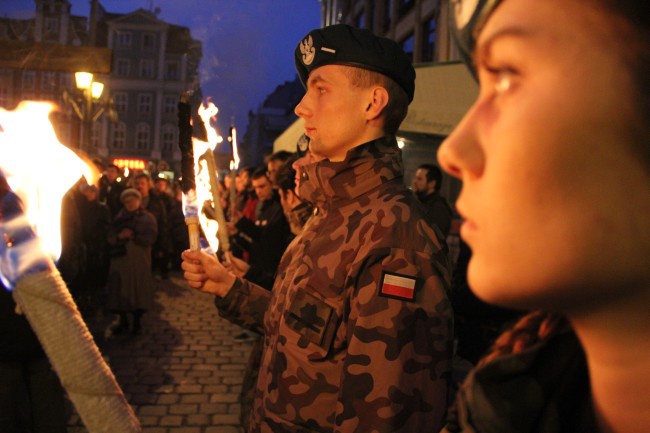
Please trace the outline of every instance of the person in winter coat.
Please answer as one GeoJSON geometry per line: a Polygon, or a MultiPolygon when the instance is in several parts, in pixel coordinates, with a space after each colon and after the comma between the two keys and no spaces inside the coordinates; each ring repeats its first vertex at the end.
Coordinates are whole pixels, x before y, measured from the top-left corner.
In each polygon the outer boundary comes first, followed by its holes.
{"type": "Polygon", "coordinates": [[[418,432],[441,427],[445,417],[451,356],[452,313],[447,293],[450,283],[450,272],[445,243],[427,221],[424,210],[404,184],[402,159],[395,135],[415,92],[415,72],[408,56],[395,42],[343,24],[310,31],[294,50],[297,70],[307,92],[294,111],[303,119],[310,149],[321,160],[299,167],[299,196],[315,206],[313,215],[283,254],[271,293],[226,271],[216,258],[200,252],[184,252],[183,270],[190,286],[217,295],[220,313],[232,321],[264,333],[264,347],[249,432],[418,432]]]}
{"type": "Polygon", "coordinates": [[[151,268],[151,249],[157,238],[157,223],[153,215],[142,207],[140,194],[136,189],[128,188],[122,192],[121,197],[123,207],[117,214],[113,220],[111,229],[108,234],[108,241],[111,246],[111,261],[109,275],[109,290],[108,303],[109,309],[119,314],[119,321],[110,332],[118,334],[128,331],[134,334],[140,333],[142,315],[153,306],[153,282],[151,268]]]}

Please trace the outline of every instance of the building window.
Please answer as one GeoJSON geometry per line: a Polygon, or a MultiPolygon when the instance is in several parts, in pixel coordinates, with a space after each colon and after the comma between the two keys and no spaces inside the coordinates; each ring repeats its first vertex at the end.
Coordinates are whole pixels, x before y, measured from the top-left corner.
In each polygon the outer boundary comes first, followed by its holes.
{"type": "Polygon", "coordinates": [[[140,61],[140,76],[143,78],[152,78],[154,75],[154,67],[153,60],[149,59],[145,59],[140,61]]]}
{"type": "Polygon", "coordinates": [[[123,77],[128,77],[130,72],[130,61],[127,59],[118,59],[117,61],[116,74],[123,77]]]}
{"type": "Polygon", "coordinates": [[[95,122],[92,124],[91,139],[91,148],[96,149],[99,147],[100,142],[101,126],[102,126],[99,122],[95,122]]]}
{"type": "Polygon", "coordinates": [[[152,98],[151,94],[139,94],[138,97],[138,112],[141,113],[150,113],[152,110],[152,98]]]}
{"type": "Polygon", "coordinates": [[[404,51],[408,56],[411,61],[413,61],[414,41],[414,35],[412,32],[410,35],[405,38],[401,44],[402,48],[404,51]]]}
{"type": "Polygon", "coordinates": [[[365,10],[362,10],[357,16],[355,20],[355,24],[357,28],[361,29],[365,28],[365,10]]]}
{"type": "Polygon", "coordinates": [[[136,148],[139,150],[148,150],[150,147],[150,125],[143,123],[139,123],[136,128],[136,148]]]}
{"type": "Polygon", "coordinates": [[[165,74],[165,78],[167,79],[174,80],[179,78],[179,66],[177,62],[168,62],[166,65],[165,74]]]}
{"type": "Polygon", "coordinates": [[[433,17],[426,21],[422,25],[422,41],[421,62],[431,62],[434,60],[435,42],[436,23],[433,17]]]}
{"type": "Polygon", "coordinates": [[[119,32],[117,36],[118,44],[121,47],[130,47],[132,43],[132,33],[130,32],[119,32]]]}
{"type": "Polygon", "coordinates": [[[35,71],[29,70],[24,70],[22,76],[22,89],[25,90],[33,90],[35,86],[35,71]]]}
{"type": "Polygon", "coordinates": [[[49,33],[58,33],[59,31],[59,19],[57,18],[52,17],[49,17],[45,18],[44,23],[45,31],[49,33]]]}
{"type": "Polygon", "coordinates": [[[164,105],[163,109],[165,114],[176,114],[177,110],[178,101],[176,96],[172,95],[166,95],[164,98],[164,105]]]}
{"type": "Polygon", "coordinates": [[[126,138],[126,125],[124,122],[120,122],[113,128],[112,147],[116,149],[121,149],[125,148],[126,138]]]}
{"type": "Polygon", "coordinates": [[[59,75],[59,79],[60,87],[63,89],[69,89],[72,85],[72,74],[70,73],[60,73],[59,75]]]}
{"type": "Polygon", "coordinates": [[[177,135],[176,137],[177,130],[177,126],[170,124],[165,124],[162,129],[162,152],[170,152],[174,149],[177,144],[177,135]]]}
{"type": "Polygon", "coordinates": [[[45,71],[41,73],[41,91],[54,91],[56,88],[56,79],[55,72],[45,71]]]}
{"type": "Polygon", "coordinates": [[[128,94],[124,92],[113,92],[112,97],[113,95],[114,109],[119,113],[126,113],[128,106],[128,94]]]}
{"type": "Polygon", "coordinates": [[[155,46],[155,35],[152,33],[144,33],[142,37],[142,48],[149,51],[154,50],[155,46]]]}

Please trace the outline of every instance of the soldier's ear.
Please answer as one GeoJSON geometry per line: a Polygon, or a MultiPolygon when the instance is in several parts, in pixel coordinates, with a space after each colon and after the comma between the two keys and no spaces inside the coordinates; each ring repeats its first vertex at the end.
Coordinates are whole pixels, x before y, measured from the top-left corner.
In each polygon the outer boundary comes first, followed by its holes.
{"type": "Polygon", "coordinates": [[[389,97],[387,90],[383,87],[377,86],[370,89],[369,98],[365,112],[366,118],[368,120],[372,120],[376,119],[381,116],[384,109],[388,103],[389,97]]]}

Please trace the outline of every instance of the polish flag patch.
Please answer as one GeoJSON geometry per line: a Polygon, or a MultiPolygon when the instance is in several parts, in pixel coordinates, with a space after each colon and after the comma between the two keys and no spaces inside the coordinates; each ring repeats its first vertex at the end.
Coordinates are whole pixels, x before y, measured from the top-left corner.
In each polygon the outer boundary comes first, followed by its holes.
{"type": "Polygon", "coordinates": [[[403,300],[413,301],[415,297],[416,286],[417,284],[417,278],[384,272],[382,276],[382,280],[379,293],[382,296],[392,297],[403,300]]]}

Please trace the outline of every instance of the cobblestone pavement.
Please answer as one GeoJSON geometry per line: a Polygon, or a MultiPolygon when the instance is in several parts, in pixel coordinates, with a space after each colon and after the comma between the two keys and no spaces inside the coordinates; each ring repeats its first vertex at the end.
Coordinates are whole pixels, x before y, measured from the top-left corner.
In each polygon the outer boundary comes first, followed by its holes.
{"type": "MultiPolygon", "coordinates": [[[[143,428],[143,433],[240,433],[238,396],[252,344],[232,340],[242,329],[218,317],[212,296],[187,288],[178,272],[168,280],[156,280],[155,308],[142,318],[142,334],[135,336],[114,336],[104,341],[103,330],[111,318],[89,321],[89,326],[128,400],[132,406],[143,428]]],[[[87,433],[74,410],[70,408],[68,433],[87,433]]]]}

